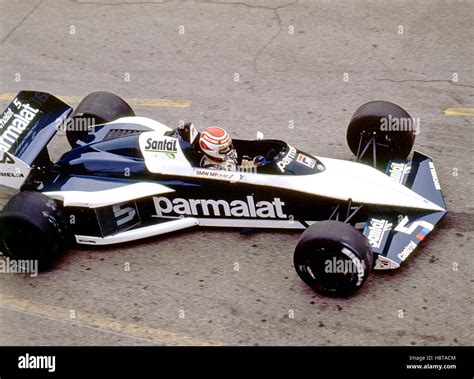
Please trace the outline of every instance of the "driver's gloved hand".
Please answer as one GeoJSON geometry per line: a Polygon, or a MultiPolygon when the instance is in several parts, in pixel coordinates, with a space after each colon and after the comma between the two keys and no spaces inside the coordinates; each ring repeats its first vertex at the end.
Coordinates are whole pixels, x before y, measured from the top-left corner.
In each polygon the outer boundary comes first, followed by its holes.
{"type": "Polygon", "coordinates": [[[267,159],[263,156],[258,156],[254,158],[254,162],[255,166],[261,166],[266,164],[269,163],[268,159],[267,159]]]}

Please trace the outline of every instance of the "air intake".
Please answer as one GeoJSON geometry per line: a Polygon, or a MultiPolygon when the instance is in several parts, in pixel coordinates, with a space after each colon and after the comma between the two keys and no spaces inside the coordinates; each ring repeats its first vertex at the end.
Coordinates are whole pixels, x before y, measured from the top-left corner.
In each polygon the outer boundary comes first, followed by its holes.
{"type": "Polygon", "coordinates": [[[110,129],[107,133],[103,141],[114,139],[121,137],[142,133],[144,131],[139,130],[127,129],[110,129]]]}

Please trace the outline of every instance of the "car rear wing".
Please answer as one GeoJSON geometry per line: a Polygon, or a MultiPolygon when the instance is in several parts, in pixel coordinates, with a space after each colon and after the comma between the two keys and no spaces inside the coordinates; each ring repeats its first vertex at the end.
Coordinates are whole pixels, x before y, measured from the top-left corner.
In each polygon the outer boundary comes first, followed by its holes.
{"type": "Polygon", "coordinates": [[[57,98],[47,93],[34,91],[20,91],[0,116],[0,184],[13,188],[20,188],[28,176],[32,166],[37,158],[65,121],[73,109],[57,98]]]}

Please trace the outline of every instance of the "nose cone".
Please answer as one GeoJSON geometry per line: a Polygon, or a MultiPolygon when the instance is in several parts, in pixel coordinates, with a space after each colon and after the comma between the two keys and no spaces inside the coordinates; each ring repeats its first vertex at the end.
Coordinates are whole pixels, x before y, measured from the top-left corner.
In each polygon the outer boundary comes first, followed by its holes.
{"type": "Polygon", "coordinates": [[[317,157],[325,165],[326,170],[320,173],[311,175],[312,181],[306,185],[319,195],[339,199],[345,201],[350,198],[355,202],[367,204],[382,204],[390,206],[414,208],[432,211],[446,211],[445,209],[437,205],[406,187],[394,181],[388,176],[372,167],[359,163],[334,159],[317,157]]]}

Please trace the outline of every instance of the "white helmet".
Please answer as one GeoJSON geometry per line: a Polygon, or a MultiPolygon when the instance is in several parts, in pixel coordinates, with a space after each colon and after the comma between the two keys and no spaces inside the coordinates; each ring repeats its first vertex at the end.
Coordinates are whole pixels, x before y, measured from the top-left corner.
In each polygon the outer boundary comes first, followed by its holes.
{"type": "Polygon", "coordinates": [[[220,162],[225,161],[227,156],[233,151],[232,140],[229,135],[227,131],[222,128],[218,127],[208,127],[201,132],[200,136],[199,145],[204,154],[212,160],[218,161],[220,162]]]}

